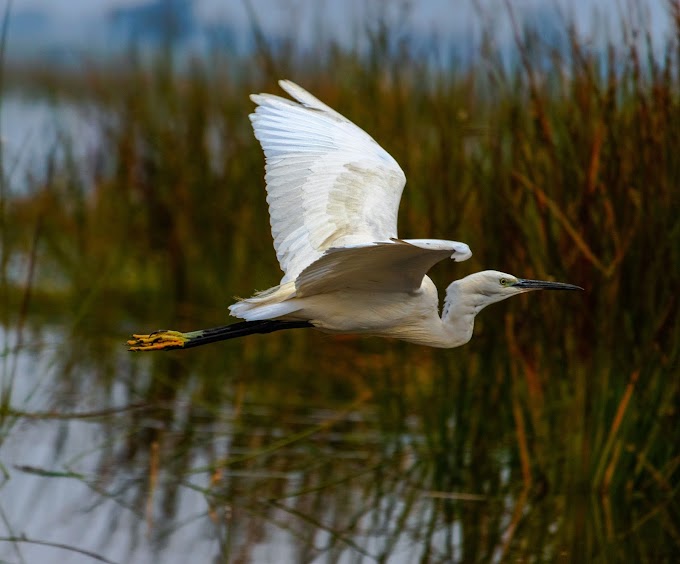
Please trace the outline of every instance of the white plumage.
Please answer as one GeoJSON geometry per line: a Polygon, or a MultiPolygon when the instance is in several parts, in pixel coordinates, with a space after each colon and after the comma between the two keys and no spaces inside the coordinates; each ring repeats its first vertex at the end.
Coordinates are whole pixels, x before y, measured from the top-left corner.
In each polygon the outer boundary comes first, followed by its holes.
{"type": "Polygon", "coordinates": [[[390,240],[397,237],[397,218],[400,199],[406,181],[404,173],[394,159],[365,132],[291,81],[281,81],[280,85],[300,104],[273,95],[263,94],[250,96],[259,105],[250,117],[256,137],[261,144],[266,158],[265,175],[272,233],[278,260],[284,273],[281,284],[295,280],[302,271],[330,249],[390,240]]]}
{"type": "Polygon", "coordinates": [[[406,177],[396,161],[363,130],[291,81],[278,82],[296,101],[265,93],[251,96],[258,108],[249,117],[266,158],[265,176],[274,248],[284,275],[279,285],[229,306],[231,314],[247,321],[228,326],[191,332],[161,331],[147,335],[134,335],[131,350],[152,350],[193,347],[215,341],[297,327],[314,327],[327,333],[354,333],[396,338],[423,345],[448,348],[464,344],[471,338],[476,314],[487,305],[527,291],[539,289],[580,290],[571,284],[525,280],[493,270],[476,273],[449,284],[441,316],[437,288],[426,274],[433,265],[447,257],[460,262],[472,256],[467,244],[446,240],[397,238],[397,215],[406,177]]]}
{"type": "MultiPolygon", "coordinates": [[[[335,323],[317,313],[319,296],[386,293],[392,296],[418,293],[428,270],[445,257],[460,261],[471,257],[470,247],[460,242],[424,239],[399,240],[397,230],[398,209],[406,178],[398,163],[364,131],[303,89],[290,81],[279,81],[281,85],[298,103],[270,94],[251,95],[251,99],[259,106],[250,117],[256,137],[262,145],[266,160],[265,175],[272,233],[277,257],[284,274],[280,285],[230,306],[232,315],[251,321],[279,318],[302,320],[313,319],[316,326],[331,331],[344,330],[347,322],[339,322],[341,315],[334,313],[335,323]]],[[[374,327],[375,323],[363,323],[364,328],[374,327]]]]}

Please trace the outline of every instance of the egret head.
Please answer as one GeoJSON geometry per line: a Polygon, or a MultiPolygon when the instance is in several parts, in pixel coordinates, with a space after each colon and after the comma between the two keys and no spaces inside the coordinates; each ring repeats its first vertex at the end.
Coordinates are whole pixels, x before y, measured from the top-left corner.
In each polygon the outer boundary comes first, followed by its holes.
{"type": "Polygon", "coordinates": [[[459,293],[458,299],[465,298],[472,301],[473,305],[479,309],[496,302],[501,301],[515,295],[536,290],[583,290],[583,288],[575,285],[558,282],[543,281],[519,278],[513,275],[493,270],[488,270],[472,274],[453,283],[450,288],[459,293]]]}

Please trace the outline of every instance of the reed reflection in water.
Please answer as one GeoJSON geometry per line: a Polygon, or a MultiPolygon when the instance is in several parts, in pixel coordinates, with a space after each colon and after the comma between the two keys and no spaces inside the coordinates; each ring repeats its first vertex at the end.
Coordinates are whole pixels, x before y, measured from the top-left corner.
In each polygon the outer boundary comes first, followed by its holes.
{"type": "MultiPolygon", "coordinates": [[[[516,460],[517,428],[512,422],[512,401],[490,392],[489,383],[468,380],[465,367],[450,374],[436,368],[437,356],[413,346],[372,355],[370,343],[277,335],[276,348],[313,347],[318,362],[350,368],[342,359],[359,347],[364,361],[342,382],[333,371],[314,382],[304,381],[312,375],[288,371],[285,358],[260,375],[250,375],[237,348],[223,347],[220,356],[228,360],[199,375],[186,351],[141,363],[113,347],[108,362],[93,366],[86,349],[68,350],[68,338],[55,334],[43,340],[62,343],[21,355],[13,397],[27,399],[25,412],[8,414],[5,425],[9,432],[2,451],[11,477],[3,486],[2,507],[13,534],[89,551],[115,562],[227,561],[240,562],[452,561],[522,559],[541,553],[543,559],[588,560],[604,554],[616,559],[646,543],[665,513],[664,504],[633,503],[620,513],[612,508],[612,500],[562,488],[540,474],[526,482],[516,460]],[[200,390],[206,384],[220,387],[214,398],[200,390]],[[423,382],[423,364],[433,378],[423,382]]],[[[2,557],[22,556],[26,561],[54,561],[57,548],[23,543],[4,543],[2,557]]],[[[84,555],[71,552],[67,561],[89,561],[84,555]]],[[[268,335],[251,346],[260,349],[268,335]]]]}

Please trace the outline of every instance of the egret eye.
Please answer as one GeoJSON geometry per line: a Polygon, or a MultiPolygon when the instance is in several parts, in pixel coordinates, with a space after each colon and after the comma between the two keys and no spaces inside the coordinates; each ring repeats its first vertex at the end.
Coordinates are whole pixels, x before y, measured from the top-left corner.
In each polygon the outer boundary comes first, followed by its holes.
{"type": "Polygon", "coordinates": [[[499,283],[500,281],[500,285],[504,287],[509,285],[509,280],[505,278],[500,278],[499,283]]]}

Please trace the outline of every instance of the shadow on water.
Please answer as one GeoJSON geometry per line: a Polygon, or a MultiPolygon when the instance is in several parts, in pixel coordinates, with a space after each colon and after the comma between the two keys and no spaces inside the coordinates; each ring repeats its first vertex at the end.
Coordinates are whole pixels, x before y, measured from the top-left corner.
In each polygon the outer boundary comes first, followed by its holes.
{"type": "Polygon", "coordinates": [[[67,136],[26,185],[11,184],[4,162],[0,197],[0,289],[2,333],[0,419],[0,558],[10,561],[127,562],[304,562],[675,561],[680,553],[678,475],[680,471],[678,274],[680,270],[679,165],[680,103],[676,39],[670,39],[662,58],[632,48],[621,61],[612,50],[608,62],[589,54],[574,36],[566,54],[555,53],[531,36],[518,41],[522,64],[510,71],[489,43],[479,70],[438,71],[422,67],[412,55],[382,52],[379,36],[368,58],[330,48],[319,59],[279,62],[292,77],[365,128],[402,164],[410,181],[401,208],[400,231],[404,236],[453,238],[469,242],[476,254],[467,264],[438,266],[431,274],[440,287],[474,269],[499,268],[532,278],[555,278],[588,287],[583,296],[534,295],[491,307],[480,315],[471,344],[448,352],[375,339],[327,337],[309,330],[272,334],[178,352],[130,355],[122,344],[129,332],[166,327],[187,330],[223,324],[232,296],[271,286],[278,279],[262,185],[262,157],[249,129],[247,93],[275,90],[273,76],[247,65],[223,74],[200,62],[180,74],[166,59],[68,78],[37,76],[37,87],[86,107],[96,146],[84,156],[67,136]],[[530,57],[538,49],[565,72],[547,71],[530,57]],[[642,55],[649,56],[650,71],[640,72],[642,55]]]}

